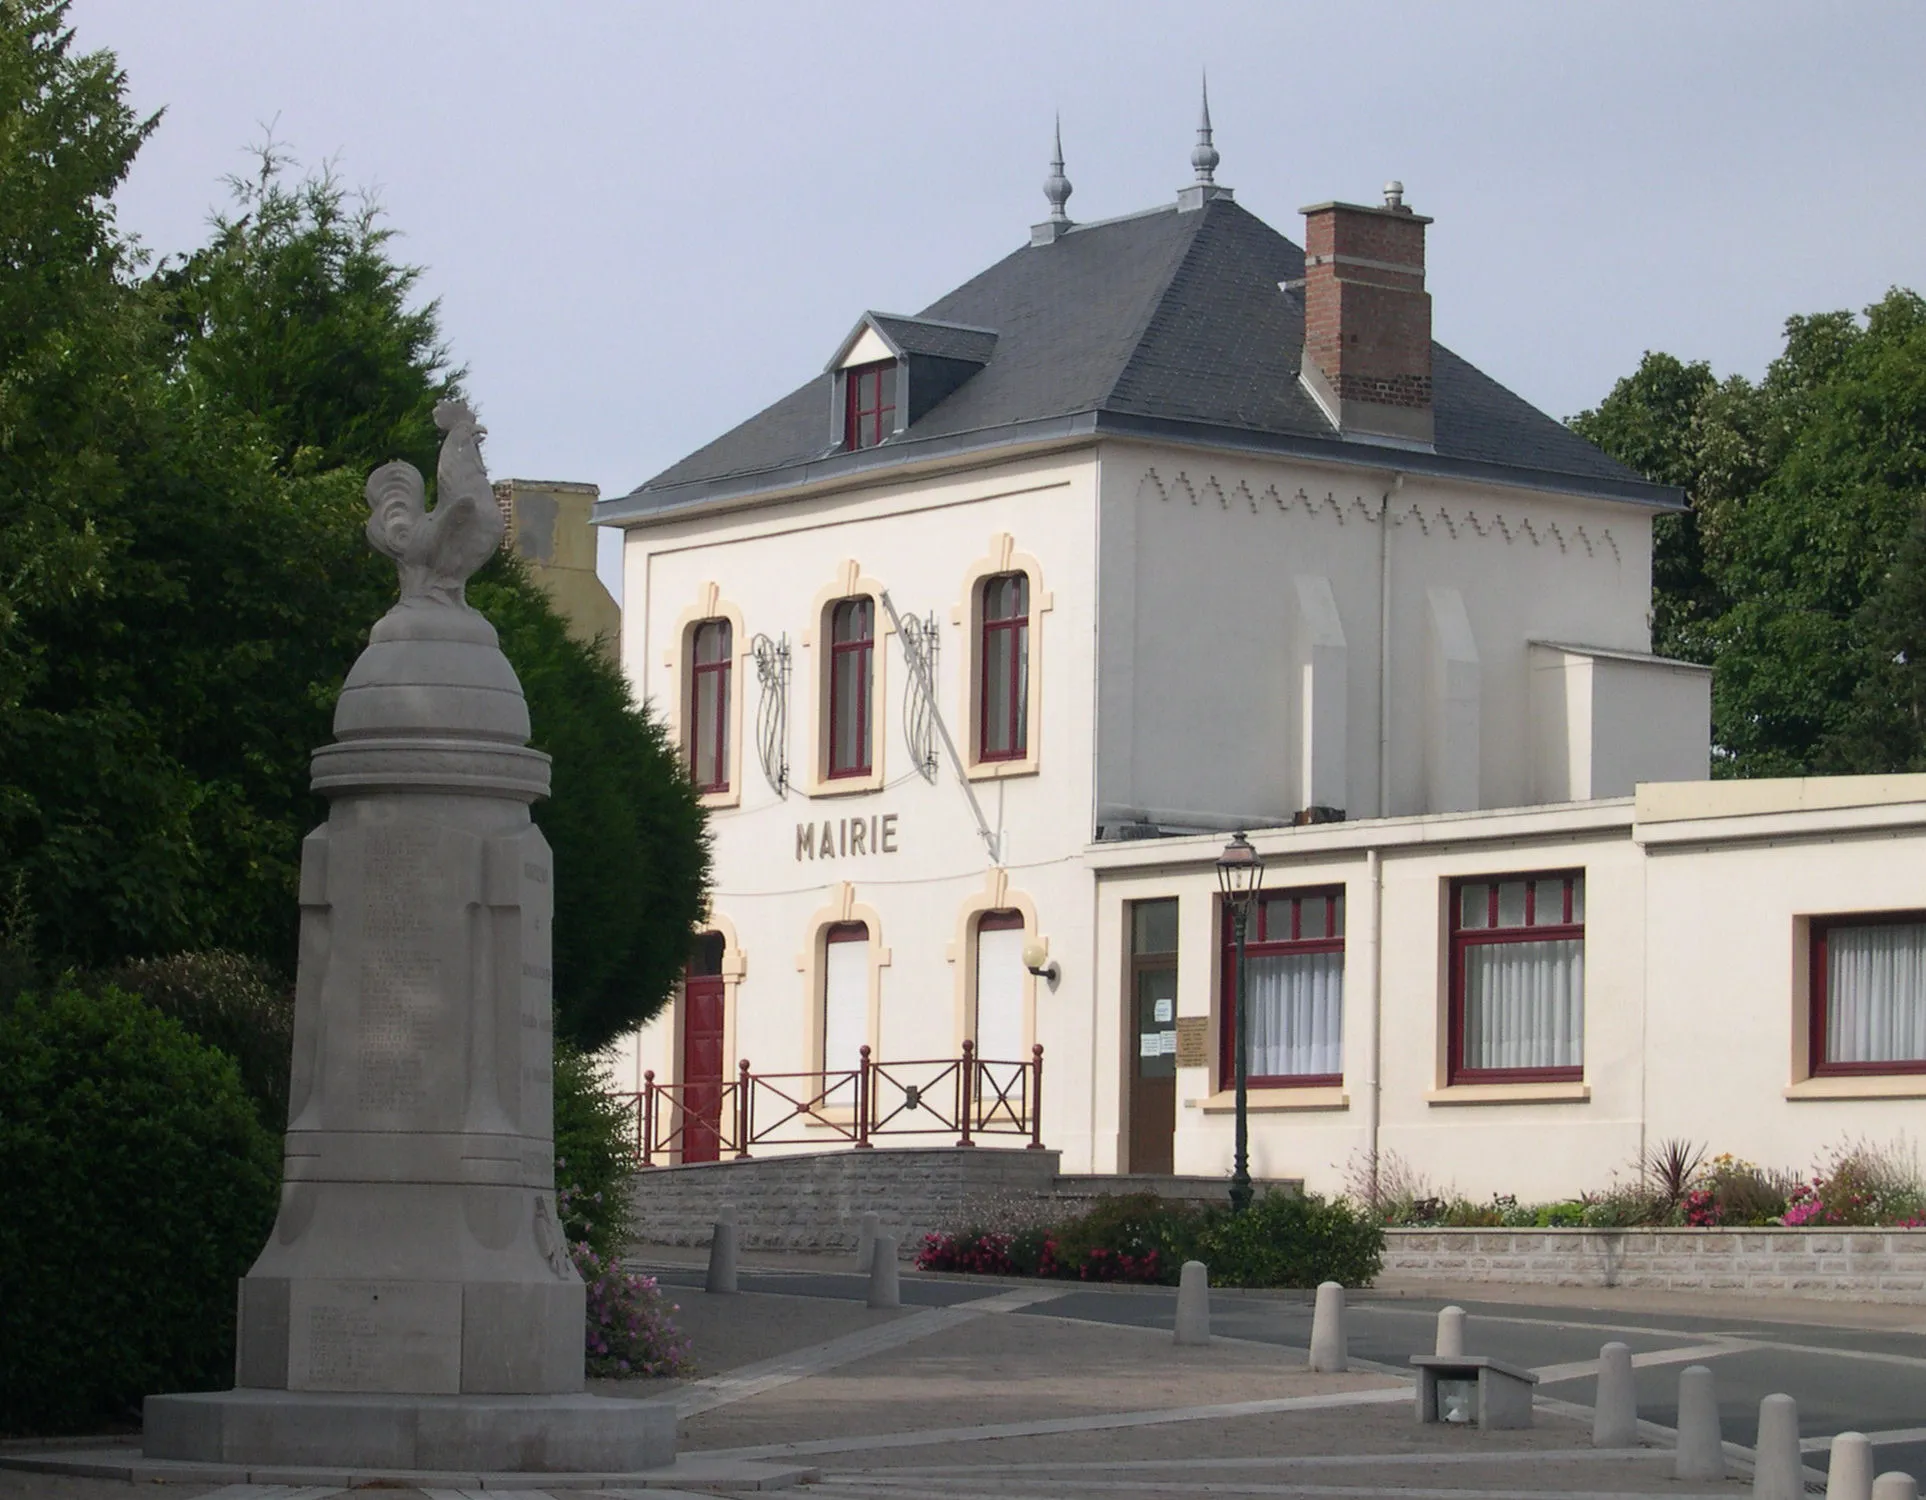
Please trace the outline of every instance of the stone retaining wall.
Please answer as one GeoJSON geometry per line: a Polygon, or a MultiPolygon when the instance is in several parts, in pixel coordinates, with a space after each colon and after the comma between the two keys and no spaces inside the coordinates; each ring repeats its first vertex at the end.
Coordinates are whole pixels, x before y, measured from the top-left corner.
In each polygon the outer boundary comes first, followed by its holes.
{"type": "MultiPolygon", "coordinates": [[[[895,1237],[905,1258],[931,1233],[975,1224],[1013,1228],[1071,1217],[1120,1192],[1148,1192],[1183,1202],[1222,1203],[1227,1185],[1222,1178],[1129,1176],[1060,1176],[1060,1152],[944,1147],[851,1149],[652,1168],[635,1175],[632,1186],[637,1245],[707,1246],[719,1206],[732,1202],[738,1211],[739,1243],[745,1248],[827,1253],[855,1251],[862,1214],[875,1211],[883,1233],[895,1237]]],[[[1257,1187],[1297,1191],[1299,1183],[1260,1183],[1257,1187]]]]}
{"type": "Polygon", "coordinates": [[[1802,1297],[1926,1304],[1926,1230],[1854,1229],[1425,1229],[1388,1229],[1381,1280],[1636,1288],[1730,1293],[1779,1291],[1802,1297]]]}
{"type": "Polygon", "coordinates": [[[936,1148],[880,1148],[785,1155],[697,1165],[658,1167],[636,1174],[633,1189],[638,1244],[697,1246],[708,1244],[717,1209],[726,1201],[736,1206],[742,1248],[855,1253],[862,1214],[875,1211],[883,1234],[896,1237],[905,1256],[912,1253],[924,1235],[978,1218],[991,1219],[1005,1206],[1044,1202],[1055,1180],[1060,1160],[1058,1151],[936,1148]]]}

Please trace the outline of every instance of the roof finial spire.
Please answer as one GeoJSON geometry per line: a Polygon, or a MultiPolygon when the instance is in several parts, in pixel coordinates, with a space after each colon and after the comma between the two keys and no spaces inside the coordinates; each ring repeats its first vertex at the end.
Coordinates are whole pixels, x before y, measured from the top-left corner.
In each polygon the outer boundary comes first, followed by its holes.
{"type": "Polygon", "coordinates": [[[1191,162],[1196,172],[1196,182],[1200,184],[1214,184],[1214,171],[1221,159],[1212,141],[1212,127],[1209,109],[1207,74],[1203,77],[1201,114],[1197,134],[1197,142],[1191,154],[1191,162]]]}
{"type": "Polygon", "coordinates": [[[1061,136],[1060,113],[1055,122],[1050,172],[1043,185],[1043,190],[1050,207],[1050,214],[1044,222],[1032,226],[1032,246],[1049,245],[1073,227],[1065,206],[1073,191],[1072,185],[1065,174],[1061,136]]]}
{"type": "Polygon", "coordinates": [[[1050,165],[1050,173],[1043,186],[1046,198],[1050,205],[1050,222],[1067,225],[1069,221],[1065,206],[1073,191],[1072,185],[1065,175],[1059,114],[1055,121],[1053,154],[1050,165]]]}
{"type": "Polygon", "coordinates": [[[1207,73],[1203,80],[1197,140],[1189,157],[1195,173],[1195,180],[1178,191],[1178,207],[1180,211],[1195,211],[1214,199],[1228,199],[1232,197],[1231,189],[1216,184],[1214,173],[1222,158],[1214,145],[1208,95],[1207,73]]]}

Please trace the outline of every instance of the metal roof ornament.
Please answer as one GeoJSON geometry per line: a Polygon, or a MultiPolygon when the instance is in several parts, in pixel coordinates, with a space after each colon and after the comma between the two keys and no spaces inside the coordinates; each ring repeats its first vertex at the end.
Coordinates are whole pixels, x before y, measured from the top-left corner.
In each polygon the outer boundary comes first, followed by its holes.
{"type": "Polygon", "coordinates": [[[1055,123],[1054,148],[1049,174],[1042,188],[1050,205],[1050,222],[1067,226],[1070,222],[1066,210],[1066,204],[1073,191],[1073,186],[1065,175],[1059,115],[1055,123]]]}
{"type": "Polygon", "coordinates": [[[1043,190],[1050,205],[1050,214],[1044,222],[1032,226],[1032,246],[1041,246],[1053,243],[1073,227],[1065,207],[1073,188],[1064,171],[1060,119],[1060,114],[1056,121],[1050,172],[1043,185],[1043,190]]]}
{"type": "Polygon", "coordinates": [[[1195,175],[1195,180],[1178,191],[1178,206],[1180,211],[1195,211],[1214,199],[1230,199],[1233,195],[1231,189],[1216,184],[1214,174],[1222,158],[1214,145],[1206,75],[1202,84],[1201,107],[1196,142],[1190,156],[1195,175]]]}
{"type": "Polygon", "coordinates": [[[1196,182],[1200,184],[1214,184],[1214,172],[1222,157],[1213,144],[1213,133],[1209,109],[1207,76],[1203,79],[1201,112],[1196,144],[1192,150],[1190,160],[1196,172],[1196,182]]]}

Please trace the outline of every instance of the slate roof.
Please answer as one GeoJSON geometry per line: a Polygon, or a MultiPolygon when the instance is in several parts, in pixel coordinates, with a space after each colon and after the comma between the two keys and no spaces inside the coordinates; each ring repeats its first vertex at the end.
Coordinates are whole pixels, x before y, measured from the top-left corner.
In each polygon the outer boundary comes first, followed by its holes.
{"type": "Polygon", "coordinates": [[[999,340],[996,331],[954,323],[871,312],[865,316],[880,329],[903,355],[963,360],[980,364],[989,362],[999,340]]]}
{"type": "Polygon", "coordinates": [[[1212,443],[1550,487],[1671,508],[1679,492],[1649,483],[1441,346],[1433,344],[1435,452],[1411,452],[1340,435],[1298,379],[1303,332],[1302,295],[1279,287],[1304,275],[1303,250],[1231,200],[1218,198],[1189,213],[1171,207],[1074,229],[1051,244],[1021,248],[930,305],[915,320],[891,319],[890,336],[924,337],[935,323],[995,331],[995,344],[985,366],[904,432],[880,447],[844,454],[833,450],[822,374],[624,496],[597,507],[602,520],[635,519],[709,499],[748,495],[847,472],[864,474],[912,459],[1057,435],[1114,433],[1212,443]]]}

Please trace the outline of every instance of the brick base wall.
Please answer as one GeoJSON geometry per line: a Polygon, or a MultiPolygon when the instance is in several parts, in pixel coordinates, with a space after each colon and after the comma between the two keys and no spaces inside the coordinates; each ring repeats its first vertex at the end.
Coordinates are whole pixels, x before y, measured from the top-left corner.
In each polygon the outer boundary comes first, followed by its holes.
{"type": "Polygon", "coordinates": [[[1778,1292],[1804,1297],[1926,1304],[1926,1230],[1760,1228],[1756,1229],[1512,1230],[1490,1229],[1388,1229],[1382,1280],[1630,1288],[1723,1293],[1778,1292]]]}

